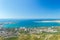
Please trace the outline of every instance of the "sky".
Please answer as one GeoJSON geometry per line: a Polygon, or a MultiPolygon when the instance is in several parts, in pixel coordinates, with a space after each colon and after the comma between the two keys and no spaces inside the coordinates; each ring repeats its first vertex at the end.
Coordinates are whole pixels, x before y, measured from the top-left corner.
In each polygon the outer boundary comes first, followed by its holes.
{"type": "Polygon", "coordinates": [[[12,18],[13,19],[60,19],[60,0],[0,0],[0,19],[12,18]]]}

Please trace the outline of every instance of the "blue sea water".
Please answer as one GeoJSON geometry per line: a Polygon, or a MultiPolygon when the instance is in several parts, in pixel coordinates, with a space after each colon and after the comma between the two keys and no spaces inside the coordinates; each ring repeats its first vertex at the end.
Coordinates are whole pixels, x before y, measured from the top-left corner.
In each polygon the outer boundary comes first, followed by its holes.
{"type": "Polygon", "coordinates": [[[4,23],[4,22],[14,22],[10,24],[3,24],[3,26],[4,28],[19,28],[19,27],[34,28],[34,27],[52,27],[53,26],[53,27],[56,27],[56,26],[59,27],[60,26],[60,22],[55,22],[56,19],[48,19],[48,20],[46,19],[45,20],[39,19],[38,20],[37,19],[32,20],[30,19],[30,20],[28,20],[26,19],[26,20],[21,20],[19,19],[17,20],[17,19],[13,19],[13,20],[12,19],[1,19],[0,22],[3,22],[4,23]],[[48,21],[48,22],[44,22],[44,21],[48,21]],[[49,22],[49,21],[52,21],[52,22],[49,22]],[[53,22],[54,21],[54,22],[53,22]]]}

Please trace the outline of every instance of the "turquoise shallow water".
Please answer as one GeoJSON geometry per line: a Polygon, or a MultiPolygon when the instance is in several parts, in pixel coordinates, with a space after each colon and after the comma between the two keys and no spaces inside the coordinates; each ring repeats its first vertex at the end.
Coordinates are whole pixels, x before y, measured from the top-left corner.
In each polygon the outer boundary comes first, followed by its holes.
{"type": "Polygon", "coordinates": [[[52,22],[55,20],[0,20],[0,22],[14,22],[14,25],[13,23],[9,24],[4,24],[3,27],[6,28],[15,28],[24,27],[28,28],[39,27],[50,27],[55,26],[53,27],[60,26],[60,23],[58,22],[52,22]],[[43,21],[53,21],[51,22],[41,22],[43,21]],[[39,22],[34,22],[37,21],[39,22]]]}

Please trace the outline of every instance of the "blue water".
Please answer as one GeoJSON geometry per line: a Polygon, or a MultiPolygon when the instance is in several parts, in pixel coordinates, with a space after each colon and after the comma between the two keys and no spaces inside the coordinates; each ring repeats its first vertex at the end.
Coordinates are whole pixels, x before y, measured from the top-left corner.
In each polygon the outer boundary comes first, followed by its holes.
{"type": "MultiPolygon", "coordinates": [[[[50,27],[55,26],[53,27],[60,26],[60,23],[56,22],[41,22],[46,20],[19,20],[21,19],[17,20],[16,19],[12,20],[12,19],[9,20],[5,19],[7,20],[2,19],[1,21],[0,19],[0,22],[14,22],[14,24],[10,23],[12,24],[4,24],[3,27],[6,28],[15,28],[24,27],[28,28],[41,27],[50,27]],[[35,21],[39,21],[40,22],[35,22],[35,21]]],[[[51,21],[55,21],[52,19],[48,20],[51,21]]],[[[46,21],[48,21],[47,18],[46,21]]]]}

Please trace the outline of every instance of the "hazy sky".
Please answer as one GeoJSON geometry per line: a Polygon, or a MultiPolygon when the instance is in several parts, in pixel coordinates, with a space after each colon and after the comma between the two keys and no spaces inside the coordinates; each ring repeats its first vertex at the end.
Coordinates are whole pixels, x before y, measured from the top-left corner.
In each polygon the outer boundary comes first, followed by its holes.
{"type": "Polygon", "coordinates": [[[47,18],[45,19],[49,18],[52,19],[50,18],[57,19],[55,18],[60,19],[60,0],[0,0],[0,18],[5,18],[3,19],[8,18],[13,18],[17,19],[15,18],[22,19],[44,19],[47,18]]]}

